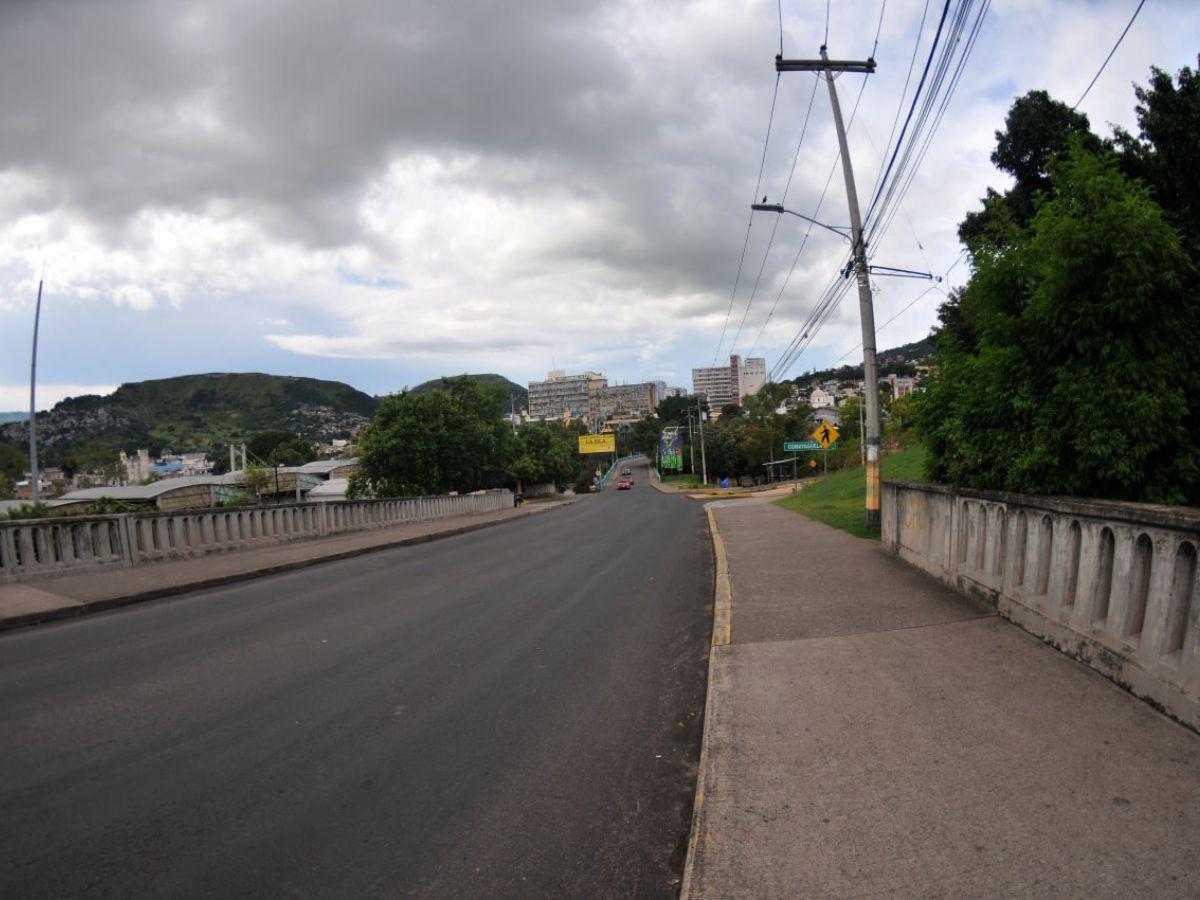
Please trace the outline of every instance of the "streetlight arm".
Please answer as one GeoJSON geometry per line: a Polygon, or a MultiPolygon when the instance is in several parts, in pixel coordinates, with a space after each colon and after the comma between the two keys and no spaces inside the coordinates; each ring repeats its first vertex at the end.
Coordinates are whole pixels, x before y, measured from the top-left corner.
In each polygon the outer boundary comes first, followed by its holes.
{"type": "Polygon", "coordinates": [[[779,214],[788,214],[809,222],[837,234],[845,239],[849,242],[850,237],[846,229],[842,229],[822,223],[812,218],[786,208],[779,204],[770,204],[762,203],[750,205],[753,211],[773,212],[779,214]]]}

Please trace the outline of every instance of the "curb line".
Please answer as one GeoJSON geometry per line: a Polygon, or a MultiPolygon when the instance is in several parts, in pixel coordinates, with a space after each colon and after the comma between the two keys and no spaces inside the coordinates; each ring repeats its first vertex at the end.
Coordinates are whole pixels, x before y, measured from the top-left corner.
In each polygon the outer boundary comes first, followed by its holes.
{"type": "Polygon", "coordinates": [[[19,614],[0,619],[0,632],[47,623],[72,619],[131,605],[305,568],[324,563],[343,560],[365,555],[378,551],[419,544],[521,520],[572,504],[578,500],[566,500],[525,515],[456,527],[451,529],[403,538],[384,543],[281,563],[250,570],[174,585],[150,589],[131,594],[30,613],[19,614]]]}
{"type": "Polygon", "coordinates": [[[704,804],[706,796],[705,786],[709,760],[709,748],[715,703],[713,684],[719,646],[728,646],[731,639],[732,596],[726,551],[718,528],[713,506],[709,505],[706,509],[715,563],[713,627],[709,658],[703,731],[688,847],[679,897],[683,900],[691,899],[698,844],[702,839],[701,834],[704,804]]]}

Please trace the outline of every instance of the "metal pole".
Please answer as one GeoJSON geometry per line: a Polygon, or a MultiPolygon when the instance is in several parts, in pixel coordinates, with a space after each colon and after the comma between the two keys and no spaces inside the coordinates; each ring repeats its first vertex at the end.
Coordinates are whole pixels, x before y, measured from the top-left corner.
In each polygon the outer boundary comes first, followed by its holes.
{"type": "MultiPolygon", "coordinates": [[[[881,430],[873,307],[860,212],[846,134],[831,67],[826,64],[825,73],[839,143],[851,225],[851,235],[859,298],[864,368],[866,411],[866,479],[865,518],[868,529],[880,527],[880,462],[879,458],[881,430]]],[[[826,49],[821,47],[821,59],[828,64],[826,49]]]]}
{"type": "Polygon", "coordinates": [[[701,440],[702,462],[702,484],[707,486],[707,472],[706,455],[703,422],[703,414],[700,409],[700,402],[698,399],[697,406],[697,418],[699,431],[701,440]]]}
{"type": "Polygon", "coordinates": [[[34,503],[40,502],[40,482],[38,466],[36,434],[36,374],[38,337],[40,321],[40,312],[43,284],[44,279],[40,278],[35,308],[35,324],[33,336],[31,363],[29,437],[31,476],[31,496],[34,503]]]}

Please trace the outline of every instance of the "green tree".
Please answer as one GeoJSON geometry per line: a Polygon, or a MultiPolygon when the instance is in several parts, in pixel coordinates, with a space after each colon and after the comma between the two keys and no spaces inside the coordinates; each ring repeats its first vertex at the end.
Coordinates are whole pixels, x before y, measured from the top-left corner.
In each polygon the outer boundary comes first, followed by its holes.
{"type": "Polygon", "coordinates": [[[1176,503],[1200,501],[1200,451],[1197,447],[1200,361],[1193,336],[1200,322],[1193,267],[1177,234],[1147,190],[1119,171],[1116,156],[1090,152],[1090,143],[1076,138],[1066,156],[1049,167],[1050,188],[1042,193],[1029,229],[1012,222],[1003,226],[1003,240],[974,245],[975,274],[953,310],[960,327],[943,329],[939,338],[938,371],[920,405],[919,416],[929,449],[929,475],[962,486],[1176,503]],[[958,335],[964,328],[978,338],[975,346],[964,346],[958,335]]]}
{"type": "Polygon", "coordinates": [[[312,443],[291,432],[277,430],[257,433],[247,440],[246,445],[248,454],[268,465],[273,465],[277,462],[281,466],[299,466],[315,458],[314,447],[312,443]]]}
{"type": "Polygon", "coordinates": [[[247,492],[255,496],[263,494],[273,482],[273,472],[265,467],[257,464],[248,464],[242,474],[242,482],[247,492]]]}
{"type": "Polygon", "coordinates": [[[15,482],[22,477],[26,469],[27,459],[25,455],[19,447],[10,443],[0,443],[0,499],[7,499],[12,497],[15,482]]]}
{"type": "Polygon", "coordinates": [[[512,448],[513,454],[508,465],[508,474],[510,478],[521,483],[522,487],[551,482],[558,484],[573,482],[577,476],[577,464],[571,437],[562,429],[539,423],[530,423],[521,427],[512,448]]]}
{"type": "Polygon", "coordinates": [[[959,236],[969,248],[994,244],[1008,233],[1007,225],[1014,224],[1022,229],[1032,220],[1039,194],[1050,189],[1050,165],[1055,157],[1066,152],[1073,141],[1081,141],[1084,148],[1094,152],[1101,150],[1101,142],[1090,130],[1088,117],[1053,99],[1045,90],[1034,90],[1015,100],[1006,117],[1004,130],[996,132],[997,144],[990,161],[1014,178],[1014,186],[1002,195],[990,189],[983,200],[984,210],[968,214],[959,229],[959,236]]]}
{"type": "Polygon", "coordinates": [[[386,397],[359,439],[360,474],[350,482],[354,494],[384,497],[470,491],[503,482],[515,448],[510,425],[503,420],[503,401],[496,389],[465,376],[443,378],[441,387],[426,393],[403,392],[386,397]]]}

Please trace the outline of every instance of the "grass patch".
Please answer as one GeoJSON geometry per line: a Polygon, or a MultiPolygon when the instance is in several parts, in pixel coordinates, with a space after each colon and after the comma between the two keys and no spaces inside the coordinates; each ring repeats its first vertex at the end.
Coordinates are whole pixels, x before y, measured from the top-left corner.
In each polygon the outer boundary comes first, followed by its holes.
{"type": "Polygon", "coordinates": [[[702,487],[700,475],[684,474],[682,475],[664,475],[662,479],[662,483],[675,487],[687,489],[702,487]]]}
{"type": "MultiPolygon", "coordinates": [[[[797,494],[775,501],[778,505],[859,537],[879,539],[879,529],[867,529],[864,520],[865,470],[862,466],[830,473],[825,483],[818,481],[797,494]]],[[[918,447],[884,455],[882,461],[882,477],[886,480],[924,481],[925,449],[918,447]]]]}

